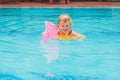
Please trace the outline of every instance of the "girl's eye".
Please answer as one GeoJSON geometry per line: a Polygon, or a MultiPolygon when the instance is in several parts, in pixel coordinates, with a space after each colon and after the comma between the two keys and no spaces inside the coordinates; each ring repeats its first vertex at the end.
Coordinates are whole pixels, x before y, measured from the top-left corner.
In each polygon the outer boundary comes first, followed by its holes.
{"type": "Polygon", "coordinates": [[[65,26],[68,27],[68,25],[65,26]]]}

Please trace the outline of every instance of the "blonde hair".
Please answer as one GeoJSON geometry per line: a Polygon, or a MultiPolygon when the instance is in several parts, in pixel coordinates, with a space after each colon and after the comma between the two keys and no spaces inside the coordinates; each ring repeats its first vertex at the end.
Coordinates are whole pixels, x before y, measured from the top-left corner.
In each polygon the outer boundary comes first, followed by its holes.
{"type": "Polygon", "coordinates": [[[63,14],[59,16],[58,19],[58,28],[59,26],[60,21],[64,21],[64,23],[68,22],[70,27],[72,24],[72,20],[69,15],[65,14],[63,14]]]}

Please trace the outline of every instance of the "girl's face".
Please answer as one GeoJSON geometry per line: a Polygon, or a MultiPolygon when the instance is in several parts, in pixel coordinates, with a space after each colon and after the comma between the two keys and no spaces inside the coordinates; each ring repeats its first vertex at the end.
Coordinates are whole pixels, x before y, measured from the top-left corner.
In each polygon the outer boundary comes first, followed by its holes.
{"type": "Polygon", "coordinates": [[[59,23],[59,27],[58,28],[60,32],[60,33],[64,34],[68,34],[70,31],[70,27],[68,22],[60,21],[59,23]]]}

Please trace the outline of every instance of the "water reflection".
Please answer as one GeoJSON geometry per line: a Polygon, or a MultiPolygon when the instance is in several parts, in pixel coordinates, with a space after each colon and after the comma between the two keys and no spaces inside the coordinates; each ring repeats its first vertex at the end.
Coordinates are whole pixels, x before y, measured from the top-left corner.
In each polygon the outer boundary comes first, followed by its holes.
{"type": "Polygon", "coordinates": [[[53,61],[58,59],[59,55],[59,45],[58,47],[59,43],[60,42],[53,40],[51,40],[44,43],[41,43],[42,48],[43,48],[46,53],[47,54],[42,55],[47,59],[47,63],[49,63],[53,62],[53,61]]]}

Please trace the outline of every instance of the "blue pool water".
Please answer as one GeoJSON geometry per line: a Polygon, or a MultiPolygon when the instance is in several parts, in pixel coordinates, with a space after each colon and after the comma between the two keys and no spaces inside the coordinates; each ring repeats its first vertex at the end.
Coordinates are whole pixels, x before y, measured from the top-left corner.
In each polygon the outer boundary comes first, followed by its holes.
{"type": "Polygon", "coordinates": [[[106,8],[100,7],[98,8],[0,8],[0,80],[120,80],[120,25],[120,9],[119,7],[115,8],[106,8]],[[72,29],[77,32],[83,34],[87,37],[84,41],[74,40],[52,40],[45,42],[47,43],[42,43],[40,42],[41,38],[41,34],[44,30],[45,29],[44,22],[46,21],[50,21],[56,24],[57,24],[57,19],[59,15],[63,14],[64,13],[69,14],[71,17],[73,21],[72,29]]]}

